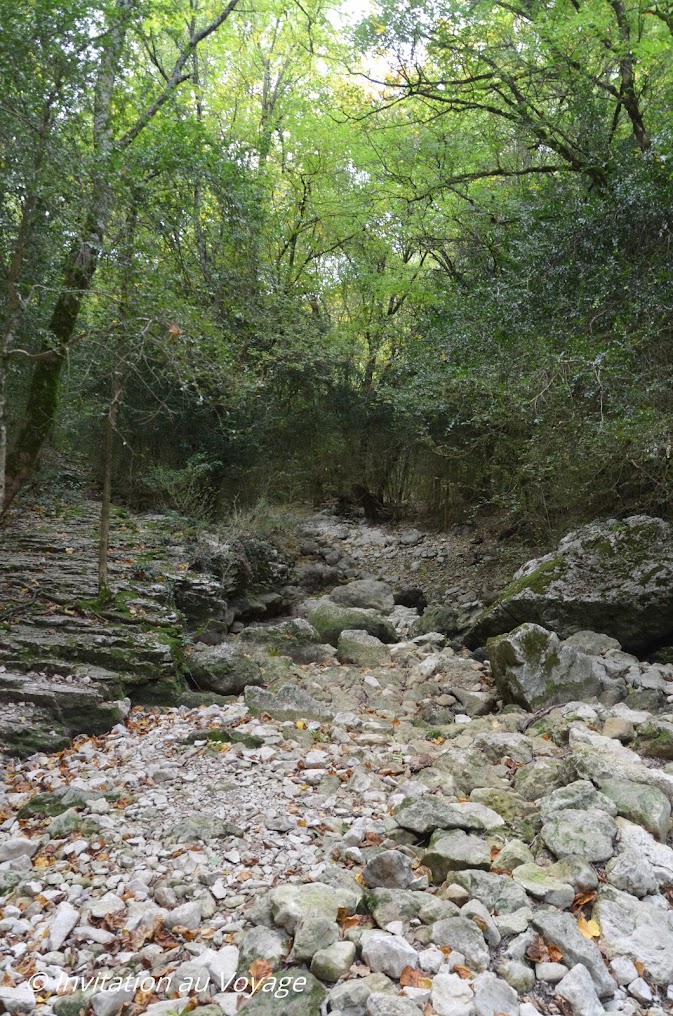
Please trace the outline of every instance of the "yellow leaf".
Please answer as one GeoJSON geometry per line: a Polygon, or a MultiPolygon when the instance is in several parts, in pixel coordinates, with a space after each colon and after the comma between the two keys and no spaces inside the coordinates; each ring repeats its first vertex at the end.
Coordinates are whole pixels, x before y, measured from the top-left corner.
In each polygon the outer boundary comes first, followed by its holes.
{"type": "Polygon", "coordinates": [[[600,927],[598,923],[595,919],[587,920],[583,917],[580,917],[577,923],[578,929],[584,937],[590,939],[600,937],[600,927]]]}
{"type": "Polygon", "coordinates": [[[306,721],[302,720],[297,720],[295,725],[297,729],[302,730],[306,729],[306,721]]]}

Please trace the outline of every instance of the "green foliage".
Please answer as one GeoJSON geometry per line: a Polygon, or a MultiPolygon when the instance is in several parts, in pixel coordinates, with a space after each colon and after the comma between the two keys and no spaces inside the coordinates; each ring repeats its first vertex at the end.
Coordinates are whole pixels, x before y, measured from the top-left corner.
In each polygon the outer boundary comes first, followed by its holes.
{"type": "Polygon", "coordinates": [[[671,233],[673,226],[671,20],[664,8],[602,0],[509,8],[491,1],[382,3],[348,38],[345,16],[314,0],[302,6],[275,0],[235,13],[183,64],[184,77],[129,144],[127,140],[186,45],[194,5],[65,2],[14,6],[0,0],[5,77],[0,88],[1,183],[0,244],[5,285],[3,326],[24,353],[8,358],[11,441],[30,377],[30,354],[50,344],[49,323],[73,241],[85,231],[87,203],[103,184],[108,204],[102,250],[68,350],[66,394],[58,437],[61,448],[88,456],[95,474],[114,377],[122,387],[116,430],[114,490],[130,502],[211,520],[233,505],[350,496],[370,512],[418,513],[442,525],[488,510],[544,541],[589,516],[643,510],[671,516],[671,233]],[[109,145],[101,147],[94,118],[102,65],[114,29],[124,32],[109,112],[109,145]],[[23,243],[18,282],[11,280],[12,258],[23,243]]]}

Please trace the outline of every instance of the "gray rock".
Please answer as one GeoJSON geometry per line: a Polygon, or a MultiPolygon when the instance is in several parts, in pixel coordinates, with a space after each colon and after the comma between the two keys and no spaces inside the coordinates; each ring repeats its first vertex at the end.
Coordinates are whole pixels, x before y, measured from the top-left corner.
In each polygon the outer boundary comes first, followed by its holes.
{"type": "Polygon", "coordinates": [[[53,818],[50,822],[48,828],[48,834],[51,839],[65,838],[71,833],[79,829],[83,819],[75,808],[69,808],[53,818]]]}
{"type": "Polygon", "coordinates": [[[431,999],[432,1006],[437,1016],[474,1016],[474,999],[472,989],[468,983],[456,974],[452,973],[445,974],[439,973],[433,980],[431,999]]]}
{"type": "Polygon", "coordinates": [[[541,829],[541,837],[546,846],[560,859],[568,855],[575,855],[590,861],[605,861],[614,854],[614,840],[617,830],[614,819],[605,812],[589,809],[581,811],[565,809],[554,813],[541,829]]]}
{"type": "Polygon", "coordinates": [[[493,917],[482,903],[478,900],[470,900],[461,908],[460,916],[470,919],[479,927],[488,945],[492,948],[496,948],[500,945],[501,939],[501,935],[493,917]]]}
{"type": "Polygon", "coordinates": [[[600,681],[594,674],[590,657],[561,642],[556,634],[538,625],[528,623],[520,626],[508,634],[490,639],[487,644],[492,673],[497,688],[506,703],[515,703],[531,710],[597,696],[601,689],[600,681]]]}
{"type": "Polygon", "coordinates": [[[328,1002],[331,1012],[338,1013],[342,1016],[366,1016],[366,1006],[371,993],[391,995],[398,989],[393,984],[384,974],[376,973],[363,978],[348,980],[338,985],[330,992],[328,1002]]]}
{"type": "Polygon", "coordinates": [[[290,947],[290,939],[284,934],[276,930],[260,925],[247,931],[240,946],[240,968],[247,970],[256,959],[267,960],[274,970],[285,963],[290,947]]]}
{"type": "Polygon", "coordinates": [[[289,935],[294,935],[297,924],[301,918],[309,914],[322,916],[335,923],[340,908],[344,908],[348,914],[354,914],[358,901],[357,897],[347,890],[339,890],[319,882],[314,883],[281,885],[271,890],[269,894],[273,919],[276,925],[283,928],[289,935]]]}
{"type": "Polygon", "coordinates": [[[556,993],[569,1002],[575,1016],[602,1016],[605,1010],[600,1002],[593,982],[590,973],[584,965],[576,964],[556,986],[556,993]]]}
{"type": "Polygon", "coordinates": [[[355,959],[356,950],[353,942],[347,941],[338,941],[326,948],[320,949],[314,953],[311,963],[311,973],[320,980],[334,983],[347,973],[355,959]]]}
{"type": "Polygon", "coordinates": [[[547,797],[539,802],[541,816],[545,822],[557,811],[569,809],[582,811],[588,809],[602,811],[612,816],[617,815],[617,808],[613,800],[596,789],[590,781],[584,780],[577,780],[564,787],[555,790],[547,797]]]}
{"type": "Polygon", "coordinates": [[[224,695],[238,695],[249,685],[259,685],[263,683],[263,676],[260,666],[238,645],[231,642],[224,642],[214,646],[195,650],[186,659],[186,666],[191,679],[199,690],[215,692],[224,695]]]}
{"type": "Polygon", "coordinates": [[[621,645],[617,640],[607,635],[587,630],[577,632],[565,640],[567,644],[591,656],[603,656],[611,650],[621,650],[621,645]]]}
{"type": "Polygon", "coordinates": [[[479,972],[485,970],[489,964],[490,954],[482,932],[475,922],[468,918],[460,916],[437,921],[431,928],[431,941],[437,946],[447,946],[463,954],[469,967],[479,972]]]}
{"type": "Polygon", "coordinates": [[[619,985],[623,985],[628,984],[638,977],[638,972],[636,967],[632,960],[625,956],[616,956],[610,963],[610,968],[619,985]]]}
{"type": "Polygon", "coordinates": [[[5,985],[0,985],[0,1002],[3,1006],[5,1011],[11,1014],[15,1013],[22,1014],[30,1014],[35,1011],[36,1001],[36,997],[29,983],[23,983],[16,987],[12,987],[5,985]]]}
{"type": "Polygon", "coordinates": [[[275,691],[253,686],[246,686],[244,695],[246,705],[253,714],[268,713],[274,718],[280,720],[295,720],[299,719],[324,721],[332,718],[336,711],[324,703],[319,701],[301,688],[291,684],[283,684],[275,691]]]}
{"type": "Polygon", "coordinates": [[[641,825],[662,842],[666,840],[671,816],[671,803],[663,793],[655,788],[625,780],[612,779],[604,782],[601,787],[602,793],[614,802],[618,813],[633,822],[641,825]]]}
{"type": "MultiPolygon", "coordinates": [[[[502,817],[508,828],[515,835],[526,842],[530,842],[539,830],[542,824],[537,807],[509,788],[477,787],[470,794],[471,800],[485,805],[495,811],[502,817]]],[[[520,769],[519,773],[524,772],[524,768],[520,769]]]]}
{"type": "Polygon", "coordinates": [[[250,626],[243,629],[237,638],[241,643],[253,647],[262,647],[268,652],[269,650],[281,656],[288,656],[294,663],[303,664],[325,662],[333,657],[333,648],[320,645],[320,636],[314,627],[304,618],[293,618],[292,620],[273,625],[250,626]]]}
{"type": "Polygon", "coordinates": [[[381,972],[392,978],[399,979],[404,968],[408,966],[415,968],[418,964],[418,955],[415,949],[403,938],[380,930],[364,931],[361,937],[362,958],[373,972],[381,972]]]}
{"type": "Polygon", "coordinates": [[[283,970],[283,977],[289,986],[287,996],[281,999],[276,998],[271,989],[274,985],[269,980],[269,989],[266,993],[263,988],[255,993],[245,1005],[246,1016],[278,1016],[280,1011],[285,1016],[321,1016],[322,1009],[327,993],[323,986],[305,967],[292,967],[283,970]]]}
{"type": "Polygon", "coordinates": [[[633,746],[638,753],[647,757],[669,760],[673,760],[673,722],[668,722],[662,719],[654,718],[638,725],[633,746]]]}
{"type": "MultiPolygon", "coordinates": [[[[545,981],[551,984],[557,984],[568,972],[568,967],[562,963],[550,962],[537,963],[535,969],[537,979],[545,981]]],[[[594,993],[593,982],[591,982],[594,993]]]]}
{"type": "Polygon", "coordinates": [[[0,862],[11,860],[21,857],[25,857],[32,858],[37,851],[40,845],[38,839],[30,839],[23,837],[16,837],[5,841],[0,846],[0,862]]]}
{"type": "Polygon", "coordinates": [[[513,870],[512,875],[515,881],[522,885],[529,895],[550,905],[565,909],[571,905],[576,894],[573,886],[556,878],[545,869],[535,864],[525,864],[513,870]]]}
{"type": "Polygon", "coordinates": [[[653,992],[643,977],[639,977],[629,984],[628,989],[630,995],[643,1004],[647,1004],[653,1001],[653,992]]]}
{"type": "Polygon", "coordinates": [[[339,636],[337,646],[337,658],[341,664],[351,664],[361,667],[373,667],[390,665],[390,649],[376,637],[358,629],[353,630],[345,629],[339,636]]]}
{"type": "Polygon", "coordinates": [[[498,964],[496,970],[518,993],[523,994],[533,989],[535,982],[535,975],[533,970],[527,963],[517,960],[505,959],[498,964]]]}
{"type": "Polygon", "coordinates": [[[565,785],[573,779],[574,771],[566,760],[551,758],[543,758],[534,760],[530,765],[523,766],[515,775],[515,789],[522,798],[527,801],[536,801],[556,789],[565,785]]]}
{"type": "Polygon", "coordinates": [[[495,1016],[499,1013],[503,1013],[509,1016],[519,1016],[519,1003],[517,992],[505,981],[489,971],[476,976],[472,986],[474,991],[474,1006],[477,1016],[495,1016]]]}
{"type": "Polygon", "coordinates": [[[496,926],[502,936],[518,935],[526,931],[532,919],[533,913],[531,909],[527,907],[523,907],[513,912],[496,916],[494,919],[496,926]]]}
{"type": "Polygon", "coordinates": [[[395,813],[395,819],[399,825],[420,835],[427,835],[438,829],[488,830],[502,826],[506,823],[495,811],[481,804],[470,802],[454,803],[435,795],[428,795],[419,799],[409,798],[404,800],[395,813]]]}
{"type": "Polygon", "coordinates": [[[632,850],[624,850],[609,861],[606,870],[607,881],[616,888],[639,897],[658,892],[658,882],[652,865],[639,854],[632,850]]]}
{"type": "Polygon", "coordinates": [[[183,927],[189,930],[194,930],[199,927],[203,918],[201,904],[195,900],[184,903],[170,911],[164,920],[165,925],[169,930],[176,927],[183,927]]]}
{"type": "MultiPolygon", "coordinates": [[[[390,923],[401,920],[405,921],[417,917],[427,898],[424,894],[410,890],[401,890],[382,888],[375,888],[367,893],[366,898],[369,911],[379,927],[384,928],[390,923]]],[[[458,912],[456,907],[454,913],[458,912]]]]}
{"type": "Polygon", "coordinates": [[[564,963],[572,967],[578,964],[584,965],[589,972],[599,997],[611,997],[614,993],[614,982],[605,967],[601,953],[594,941],[586,938],[579,932],[575,919],[568,913],[544,907],[534,912],[532,924],[542,935],[546,943],[557,946],[562,951],[564,963]]]}
{"type": "Polygon", "coordinates": [[[440,884],[444,882],[450,872],[467,869],[478,869],[489,870],[491,866],[490,851],[488,845],[476,836],[469,835],[461,829],[438,832],[432,836],[429,850],[421,858],[421,864],[431,869],[433,883],[440,884]]]}
{"type": "Polygon", "coordinates": [[[553,877],[572,885],[577,892],[591,891],[597,887],[598,883],[597,873],[592,865],[584,859],[573,855],[569,855],[546,868],[549,874],[553,877]]]}
{"type": "Polygon", "coordinates": [[[474,870],[455,872],[452,876],[453,881],[467,890],[471,898],[477,899],[484,904],[489,911],[498,914],[511,913],[529,905],[529,900],[524,889],[508,876],[474,870]]]}
{"type": "Polygon", "coordinates": [[[571,752],[571,762],[579,775],[588,777],[600,785],[609,780],[616,779],[623,779],[657,788],[673,803],[673,774],[666,773],[664,769],[648,767],[634,751],[614,740],[589,730],[581,725],[570,728],[569,737],[571,752]]]}
{"type": "Polygon", "coordinates": [[[622,850],[634,853],[650,866],[660,889],[666,888],[673,885],[673,849],[664,844],[658,842],[642,827],[629,822],[625,819],[617,818],[620,846],[622,850]]]}
{"type": "Polygon", "coordinates": [[[532,622],[554,629],[563,639],[587,628],[613,636],[629,651],[638,652],[673,636],[673,527],[660,519],[641,515],[619,520],[603,520],[590,523],[564,537],[556,551],[524,565],[495,603],[478,618],[467,640],[470,647],[483,644],[487,637],[501,634],[524,622],[532,622]]]}
{"type": "Polygon", "coordinates": [[[647,902],[638,900],[631,895],[611,887],[605,887],[600,889],[593,913],[601,928],[601,942],[609,957],[625,956],[642,963],[653,981],[663,987],[673,982],[673,922],[670,909],[663,910],[647,902]]]}
{"type": "Polygon", "coordinates": [[[427,606],[420,617],[414,623],[412,627],[412,636],[419,637],[435,633],[454,638],[467,628],[467,622],[464,615],[456,607],[438,604],[432,604],[427,606]]]}
{"type": "Polygon", "coordinates": [[[365,884],[371,888],[381,887],[388,888],[406,889],[414,879],[414,875],[410,859],[400,851],[394,850],[388,850],[375,855],[365,866],[362,873],[365,884]]]}
{"type": "Polygon", "coordinates": [[[297,962],[310,962],[317,951],[325,949],[337,942],[339,935],[339,926],[323,914],[310,912],[301,916],[295,926],[293,947],[290,961],[297,962]]]}
{"type": "Polygon", "coordinates": [[[337,646],[339,636],[343,631],[356,629],[363,630],[388,644],[398,642],[397,635],[393,627],[389,622],[369,611],[353,607],[345,607],[325,602],[309,611],[307,619],[318,631],[321,641],[337,646]]]}
{"type": "Polygon", "coordinates": [[[419,1008],[412,1000],[401,997],[391,997],[388,993],[372,992],[367,1000],[367,1005],[366,1012],[367,1016],[418,1016],[419,1012],[419,1008]]]}
{"type": "Polygon", "coordinates": [[[243,829],[225,820],[205,813],[187,814],[168,831],[167,842],[196,842],[200,841],[207,842],[214,839],[223,839],[232,836],[243,836],[243,829]]]}
{"type": "Polygon", "coordinates": [[[394,597],[392,589],[387,583],[373,579],[363,579],[350,582],[345,585],[337,587],[329,594],[332,601],[342,606],[376,610],[385,614],[389,613],[394,608],[394,597]]]}
{"type": "Polygon", "coordinates": [[[48,923],[49,931],[49,935],[48,942],[50,951],[58,951],[64,943],[80,919],[79,911],[70,903],[66,901],[60,904],[48,923]]]}
{"type": "Polygon", "coordinates": [[[110,989],[104,990],[92,996],[91,1001],[91,1006],[95,1016],[116,1016],[124,1005],[131,1002],[135,992],[131,989],[119,988],[121,989],[110,989]]]}
{"type": "Polygon", "coordinates": [[[511,871],[515,868],[525,864],[529,864],[534,863],[534,857],[529,847],[519,839],[512,839],[506,843],[497,855],[495,862],[495,866],[506,871],[511,871]]]}

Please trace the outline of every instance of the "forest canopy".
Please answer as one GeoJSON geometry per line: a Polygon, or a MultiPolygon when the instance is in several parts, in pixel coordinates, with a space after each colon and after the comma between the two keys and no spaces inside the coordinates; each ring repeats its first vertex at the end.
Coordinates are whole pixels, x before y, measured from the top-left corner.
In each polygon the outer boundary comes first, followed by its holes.
{"type": "Polygon", "coordinates": [[[381,0],[360,6],[323,0],[107,0],[0,0],[0,165],[1,361],[0,382],[0,495],[7,506],[54,452],[81,460],[101,482],[103,459],[112,464],[108,480],[118,500],[208,517],[233,499],[355,500],[370,513],[415,514],[441,525],[490,511],[544,540],[584,518],[642,510],[671,517],[673,313],[673,6],[664,0],[460,0],[381,0]]]}

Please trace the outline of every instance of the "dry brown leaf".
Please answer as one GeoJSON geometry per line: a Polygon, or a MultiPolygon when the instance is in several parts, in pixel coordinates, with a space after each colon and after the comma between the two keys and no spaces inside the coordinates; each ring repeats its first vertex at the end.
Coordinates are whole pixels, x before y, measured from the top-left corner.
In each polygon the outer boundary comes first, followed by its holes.
{"type": "Polygon", "coordinates": [[[418,970],[407,965],[402,971],[400,977],[400,985],[403,987],[409,987],[420,988],[429,990],[432,986],[432,981],[429,977],[424,977],[422,973],[418,970]]]}
{"type": "Polygon", "coordinates": [[[575,895],[571,908],[573,910],[580,908],[594,901],[597,895],[595,891],[588,892],[582,892],[575,895]]]}
{"type": "Polygon", "coordinates": [[[525,953],[527,959],[534,963],[544,962],[548,962],[550,958],[550,953],[541,935],[536,934],[525,953]]]}
{"type": "Polygon", "coordinates": [[[548,946],[549,960],[555,963],[561,962],[563,958],[563,954],[561,949],[554,945],[548,946]]]}
{"type": "Polygon", "coordinates": [[[465,966],[460,964],[456,964],[453,968],[453,972],[455,972],[462,979],[471,979],[475,976],[472,970],[465,966]]]}
{"type": "Polygon", "coordinates": [[[501,852],[501,848],[493,844],[490,851],[490,857],[491,861],[495,860],[500,853],[501,852]]]}
{"type": "Polygon", "coordinates": [[[270,961],[259,958],[254,960],[249,969],[250,976],[255,979],[255,982],[260,982],[268,978],[272,973],[272,967],[270,961]]]}

